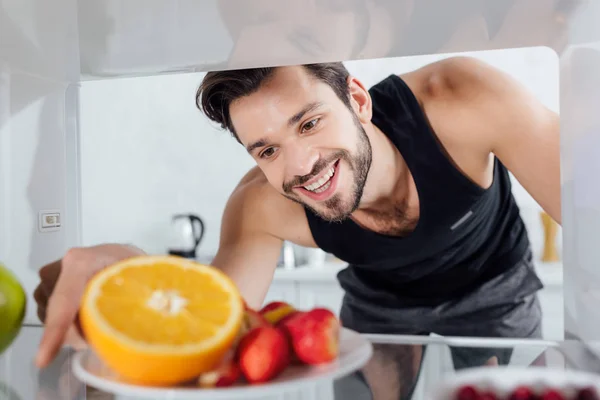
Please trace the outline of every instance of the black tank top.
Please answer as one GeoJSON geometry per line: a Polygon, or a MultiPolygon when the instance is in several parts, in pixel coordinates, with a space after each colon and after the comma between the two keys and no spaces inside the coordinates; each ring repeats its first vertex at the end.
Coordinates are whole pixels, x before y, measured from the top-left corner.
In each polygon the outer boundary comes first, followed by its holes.
{"type": "Polygon", "coordinates": [[[308,221],[314,240],[319,247],[348,263],[348,267],[338,273],[339,284],[353,300],[372,302],[382,305],[434,305],[468,292],[485,281],[517,264],[530,248],[527,232],[511,190],[511,183],[508,171],[499,160],[495,157],[493,183],[487,190],[476,184],[457,169],[445,153],[412,92],[402,79],[396,75],[391,75],[368,90],[372,98],[373,110],[372,123],[385,133],[401,153],[412,175],[418,192],[420,207],[419,221],[412,233],[402,237],[388,236],[364,229],[350,219],[341,222],[329,223],[306,209],[308,221]]]}

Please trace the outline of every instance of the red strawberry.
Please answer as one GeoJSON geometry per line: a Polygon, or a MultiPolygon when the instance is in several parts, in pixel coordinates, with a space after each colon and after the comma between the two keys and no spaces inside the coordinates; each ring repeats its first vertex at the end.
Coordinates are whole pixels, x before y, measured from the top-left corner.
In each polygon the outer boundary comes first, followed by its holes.
{"type": "Polygon", "coordinates": [[[562,394],[558,391],[554,389],[548,389],[541,395],[540,400],[566,400],[563,394],[562,394]]]}
{"type": "Polygon", "coordinates": [[[304,363],[316,365],[329,362],[335,359],[339,353],[339,339],[340,323],[336,316],[329,310],[322,308],[316,308],[307,312],[299,312],[292,316],[279,326],[287,332],[294,352],[298,359],[304,363]]]}
{"type": "Polygon", "coordinates": [[[243,337],[238,346],[238,360],[241,371],[249,383],[260,383],[268,381],[276,377],[289,365],[290,361],[289,344],[284,334],[280,329],[269,326],[261,326],[253,329],[243,337]]]}
{"type": "Polygon", "coordinates": [[[279,328],[288,336],[288,340],[290,349],[290,363],[296,365],[304,363],[299,359],[294,350],[291,339],[285,327],[286,322],[296,315],[303,313],[303,311],[294,311],[281,319],[275,326],[279,328]]]}
{"type": "Polygon", "coordinates": [[[472,386],[467,385],[465,386],[460,387],[456,393],[456,400],[479,400],[479,394],[476,388],[472,386]]]}
{"type": "Polygon", "coordinates": [[[226,387],[234,384],[241,378],[241,372],[234,358],[235,354],[233,351],[228,353],[219,365],[219,366],[212,371],[202,374],[198,379],[198,385],[204,388],[217,387],[226,387]]]}
{"type": "Polygon", "coordinates": [[[509,396],[509,400],[533,400],[537,399],[533,392],[529,387],[524,386],[520,387],[519,387],[513,391],[513,393],[509,396]]]}
{"type": "Polygon", "coordinates": [[[296,312],[295,308],[285,302],[279,301],[269,303],[262,308],[259,312],[267,321],[274,325],[278,323],[281,319],[291,314],[292,313],[296,312]]]}
{"type": "Polygon", "coordinates": [[[302,311],[295,310],[279,320],[276,325],[281,327],[285,325],[287,321],[288,321],[293,317],[299,314],[302,314],[306,312],[302,311]]]}

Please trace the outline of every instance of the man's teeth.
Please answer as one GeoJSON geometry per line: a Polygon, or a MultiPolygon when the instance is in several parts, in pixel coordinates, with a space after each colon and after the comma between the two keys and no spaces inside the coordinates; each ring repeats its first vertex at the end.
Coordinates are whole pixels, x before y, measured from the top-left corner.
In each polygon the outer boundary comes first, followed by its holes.
{"type": "Polygon", "coordinates": [[[332,176],[334,175],[335,169],[334,167],[331,167],[319,180],[307,186],[304,186],[305,189],[316,193],[320,193],[327,189],[329,186],[329,182],[332,176]]]}

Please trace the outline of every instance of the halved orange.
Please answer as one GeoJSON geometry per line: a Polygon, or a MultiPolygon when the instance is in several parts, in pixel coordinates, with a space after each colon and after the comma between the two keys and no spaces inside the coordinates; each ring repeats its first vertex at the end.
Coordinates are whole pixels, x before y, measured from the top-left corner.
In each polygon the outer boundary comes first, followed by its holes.
{"type": "Polygon", "coordinates": [[[128,259],[110,266],[94,276],[87,286],[82,302],[80,313],[82,328],[90,346],[102,361],[127,381],[137,384],[163,386],[186,382],[216,367],[233,345],[240,329],[244,311],[243,300],[234,282],[219,269],[174,256],[142,256],[128,259]]]}

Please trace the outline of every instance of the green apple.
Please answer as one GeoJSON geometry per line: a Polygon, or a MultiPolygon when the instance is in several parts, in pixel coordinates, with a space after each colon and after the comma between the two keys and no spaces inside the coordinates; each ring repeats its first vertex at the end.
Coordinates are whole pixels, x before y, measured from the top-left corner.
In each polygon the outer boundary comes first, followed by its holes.
{"type": "Polygon", "coordinates": [[[20,330],[25,316],[27,299],[26,294],[22,286],[13,273],[0,262],[0,354],[9,347],[18,334],[20,330]]]}

